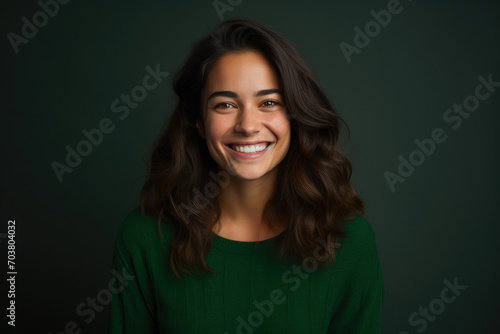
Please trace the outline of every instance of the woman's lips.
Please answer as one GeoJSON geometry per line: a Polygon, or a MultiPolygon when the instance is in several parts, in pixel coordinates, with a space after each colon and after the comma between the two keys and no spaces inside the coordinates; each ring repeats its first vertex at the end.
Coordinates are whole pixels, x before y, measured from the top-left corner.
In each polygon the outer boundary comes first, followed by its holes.
{"type": "MultiPolygon", "coordinates": [[[[257,158],[261,156],[267,152],[269,148],[273,143],[274,142],[260,142],[257,144],[252,144],[255,145],[261,145],[263,144],[267,146],[264,150],[256,152],[250,152],[246,153],[244,152],[240,152],[236,150],[232,147],[234,144],[228,144],[224,145],[229,148],[230,152],[239,157],[246,159],[250,159],[257,158]]],[[[236,145],[239,146],[253,146],[248,144],[244,145],[240,144],[242,145],[236,145]]]]}

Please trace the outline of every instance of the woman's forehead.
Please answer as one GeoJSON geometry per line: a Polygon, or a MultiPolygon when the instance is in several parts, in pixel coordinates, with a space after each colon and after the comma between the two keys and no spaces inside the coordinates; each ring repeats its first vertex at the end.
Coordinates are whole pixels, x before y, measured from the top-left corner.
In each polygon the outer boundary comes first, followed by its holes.
{"type": "Polygon", "coordinates": [[[264,89],[279,89],[279,78],[273,67],[265,57],[258,53],[253,51],[249,51],[242,53],[230,53],[223,56],[218,60],[210,70],[207,76],[205,91],[206,100],[214,91],[230,91],[238,93],[238,95],[247,94],[253,95],[257,92],[264,89]]]}

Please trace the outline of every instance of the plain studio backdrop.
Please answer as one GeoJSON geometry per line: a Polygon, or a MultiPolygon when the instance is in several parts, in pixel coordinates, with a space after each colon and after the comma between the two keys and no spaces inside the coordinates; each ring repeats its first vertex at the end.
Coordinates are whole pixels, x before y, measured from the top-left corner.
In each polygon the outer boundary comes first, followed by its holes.
{"type": "Polygon", "coordinates": [[[331,100],[352,130],[348,152],[354,166],[352,181],[367,205],[367,218],[374,226],[386,290],[383,312],[383,333],[490,333],[499,332],[499,219],[496,211],[499,205],[500,46],[500,9],[496,1],[272,1],[252,0],[125,2],[42,1],[12,2],[1,4],[2,62],[1,116],[2,136],[0,235],[2,333],[67,333],[81,329],[81,333],[104,333],[108,317],[108,282],[118,273],[111,273],[113,242],[120,222],[137,204],[146,169],[141,157],[144,150],[168,119],[174,106],[172,78],[195,41],[210,32],[223,18],[246,17],[258,19],[277,29],[294,43],[310,62],[331,100]],[[8,280],[9,220],[15,220],[15,280],[8,280]],[[15,327],[8,325],[10,301],[15,301],[15,327]]]}

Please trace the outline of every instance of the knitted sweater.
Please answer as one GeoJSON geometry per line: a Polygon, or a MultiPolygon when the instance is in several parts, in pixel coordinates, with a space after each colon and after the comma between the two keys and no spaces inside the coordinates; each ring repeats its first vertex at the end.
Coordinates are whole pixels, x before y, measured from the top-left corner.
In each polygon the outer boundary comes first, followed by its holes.
{"type": "MultiPolygon", "coordinates": [[[[174,229],[164,222],[160,226],[165,243],[161,242],[156,218],[141,214],[140,209],[136,207],[120,225],[115,241],[112,267],[115,277],[122,277],[114,282],[108,326],[108,334],[141,333],[217,333],[222,334],[245,333],[381,333],[381,311],[384,300],[384,284],[374,234],[370,223],[362,215],[357,215],[355,220],[345,222],[348,237],[337,239],[342,248],[336,252],[337,262],[324,267],[317,266],[316,255],[302,260],[294,260],[275,257],[273,245],[283,239],[284,233],[270,239],[254,242],[237,241],[224,238],[214,233],[213,245],[206,258],[208,266],[218,272],[189,275],[180,270],[181,279],[177,278],[170,267],[168,250],[174,229]]],[[[317,248],[318,257],[323,253],[317,248]]]]}

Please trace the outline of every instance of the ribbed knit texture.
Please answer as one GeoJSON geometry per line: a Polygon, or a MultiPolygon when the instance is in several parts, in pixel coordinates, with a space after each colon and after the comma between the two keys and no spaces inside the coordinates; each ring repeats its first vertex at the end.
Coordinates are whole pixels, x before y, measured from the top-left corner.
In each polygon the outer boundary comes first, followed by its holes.
{"type": "Polygon", "coordinates": [[[338,239],[342,247],[337,253],[337,263],[318,269],[314,256],[305,261],[276,258],[272,242],[280,243],[284,234],[258,242],[246,242],[230,240],[214,234],[214,243],[206,259],[208,265],[219,273],[186,274],[180,270],[181,279],[177,278],[170,267],[168,249],[172,234],[172,228],[163,223],[161,228],[165,243],[161,242],[156,219],[148,216],[143,216],[137,207],[126,218],[120,226],[116,238],[113,259],[113,277],[124,277],[113,282],[113,296],[110,307],[108,334],[139,333],[216,333],[223,334],[248,333],[380,333],[381,310],[384,300],[384,284],[374,234],[370,223],[359,214],[354,221],[346,222],[349,238],[338,239]]]}

